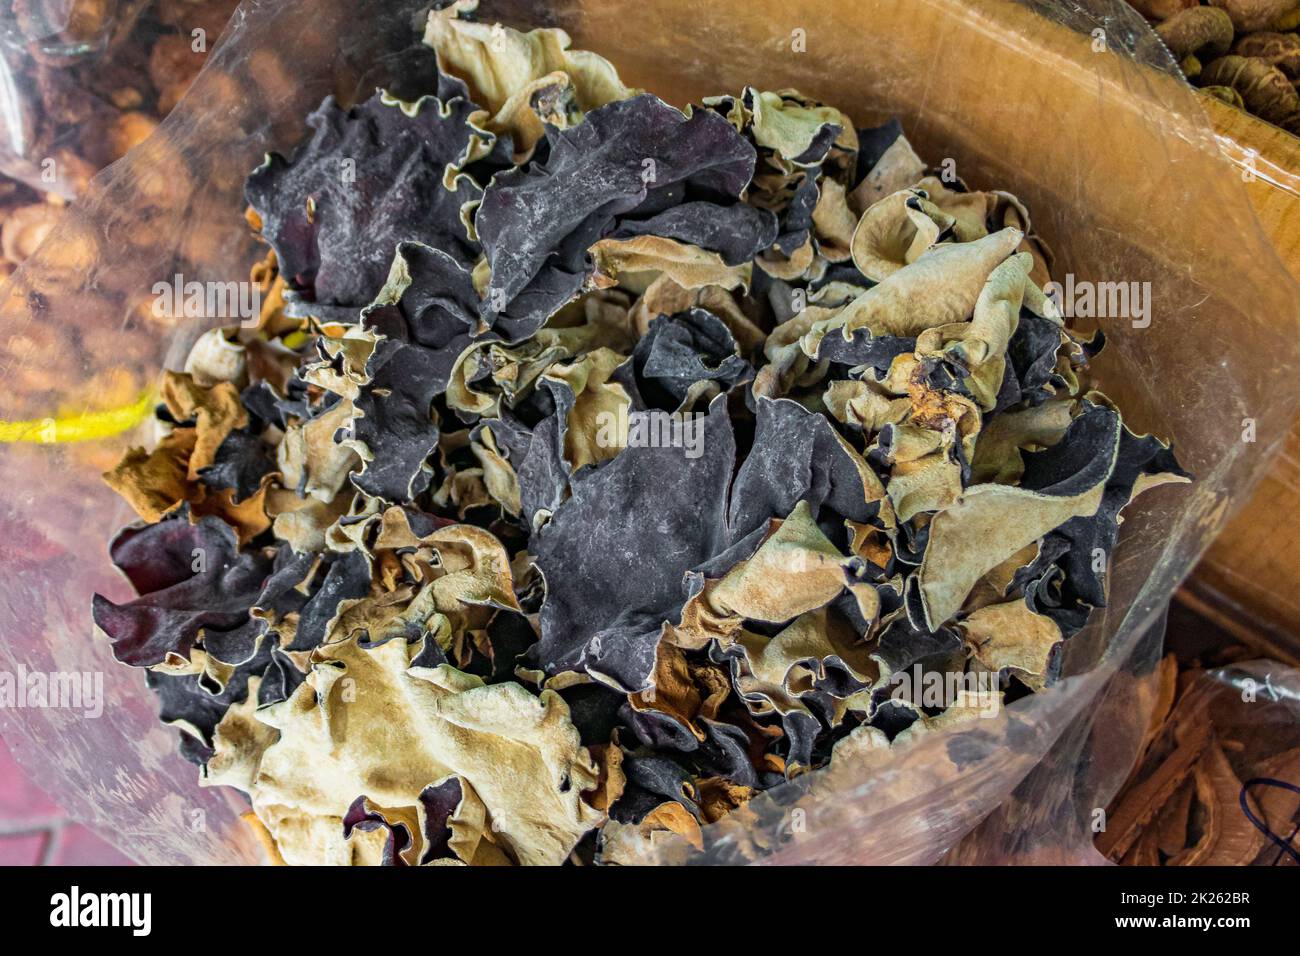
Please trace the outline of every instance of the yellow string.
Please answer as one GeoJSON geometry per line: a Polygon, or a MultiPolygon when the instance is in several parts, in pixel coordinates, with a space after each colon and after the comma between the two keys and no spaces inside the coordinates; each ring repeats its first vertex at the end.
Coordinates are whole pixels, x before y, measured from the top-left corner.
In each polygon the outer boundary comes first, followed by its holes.
{"type": "Polygon", "coordinates": [[[285,346],[292,350],[297,350],[301,345],[310,340],[311,337],[309,333],[301,330],[296,330],[283,336],[282,341],[285,346]]]}
{"type": "Polygon", "coordinates": [[[156,400],[152,392],[145,391],[133,405],[102,411],[90,412],[56,418],[52,417],[18,422],[0,422],[0,443],[64,443],[86,441],[110,437],[137,427],[150,413],[156,400]]]}

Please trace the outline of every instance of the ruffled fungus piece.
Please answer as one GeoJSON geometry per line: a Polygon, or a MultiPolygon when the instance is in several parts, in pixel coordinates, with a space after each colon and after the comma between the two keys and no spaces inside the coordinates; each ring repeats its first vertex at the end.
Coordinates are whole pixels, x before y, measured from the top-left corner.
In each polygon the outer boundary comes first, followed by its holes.
{"type": "Polygon", "coordinates": [[[480,842],[495,843],[509,859],[525,864],[561,863],[583,834],[598,824],[603,816],[580,799],[582,791],[596,786],[597,770],[571,722],[564,701],[551,690],[536,698],[515,683],[488,685],[445,664],[431,669],[411,666],[415,648],[398,639],[367,650],[351,640],[317,649],[307,681],[285,702],[261,711],[258,718],[280,732],[277,741],[263,752],[252,794],[255,807],[289,862],[315,862],[343,842],[343,822],[357,793],[384,807],[414,806],[427,787],[455,774],[486,809],[480,832],[465,836],[476,852],[462,861],[473,862],[480,842]],[[319,819],[337,827],[337,836],[320,846],[281,839],[286,812],[298,819],[319,819]]]}
{"type": "Polygon", "coordinates": [[[681,584],[686,573],[720,551],[726,535],[723,507],[734,455],[734,444],[724,398],[715,398],[706,417],[681,423],[677,445],[631,447],[600,467],[574,476],[571,494],[538,533],[531,549],[546,582],[546,598],[540,612],[541,638],[534,652],[548,674],[581,668],[606,682],[634,691],[646,687],[655,664],[655,650],[664,623],[678,618],[684,597],[681,584]],[[700,453],[692,458],[687,438],[700,453]]]}
{"type": "Polygon", "coordinates": [[[408,105],[378,93],[360,105],[344,111],[329,97],[307,121],[314,134],[290,160],[273,153],[249,178],[245,195],[261,223],[261,234],[275,251],[280,270],[291,287],[285,301],[295,313],[346,321],[375,297],[385,282],[396,247],[401,241],[417,241],[440,248],[463,262],[472,262],[478,254],[462,219],[462,207],[479,199],[483,190],[468,176],[453,173],[491,143],[491,135],[470,124],[476,106],[462,95],[445,103],[430,95],[408,105]]]}
{"type": "Polygon", "coordinates": [[[755,149],[724,120],[710,111],[697,111],[688,116],[650,95],[642,95],[593,110],[576,128],[548,131],[549,152],[545,162],[496,175],[484,195],[474,221],[491,270],[483,305],[484,322],[512,341],[533,334],[556,310],[577,295],[589,273],[588,248],[617,229],[621,220],[667,214],[686,199],[691,209],[676,215],[674,238],[708,249],[714,241],[727,262],[739,251],[750,257],[775,238],[775,224],[738,201],[754,171],[755,149]]]}
{"type": "Polygon", "coordinates": [[[970,487],[957,503],[936,515],[929,527],[929,541],[919,573],[919,587],[927,623],[932,629],[956,614],[978,579],[1004,559],[1070,519],[1095,514],[1102,502],[1105,486],[1114,471],[1119,449],[1121,427],[1117,413],[1103,406],[1090,406],[1074,420],[1060,444],[1031,456],[1019,487],[987,484],[970,487]]]}
{"type": "Polygon", "coordinates": [[[581,121],[583,113],[631,96],[636,92],[622,84],[613,65],[592,52],[570,49],[571,38],[561,29],[537,29],[524,33],[499,24],[482,23],[466,18],[477,10],[478,0],[459,0],[440,9],[430,10],[423,41],[436,51],[439,68],[465,81],[475,102],[483,104],[488,115],[477,124],[494,133],[511,137],[517,163],[525,162],[544,133],[544,123],[563,129],[581,121]]]}

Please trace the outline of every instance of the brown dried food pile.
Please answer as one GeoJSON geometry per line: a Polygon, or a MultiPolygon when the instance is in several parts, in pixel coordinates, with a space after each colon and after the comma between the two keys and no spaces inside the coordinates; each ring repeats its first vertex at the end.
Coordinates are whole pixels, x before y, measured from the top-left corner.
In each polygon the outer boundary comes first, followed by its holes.
{"type": "Polygon", "coordinates": [[[1300,0],[1134,0],[1133,5],[1155,24],[1156,29],[1190,81],[1212,95],[1248,111],[1298,136],[1300,131],[1300,0]]]}
{"type": "MultiPolygon", "coordinates": [[[[63,240],[40,256],[39,271],[30,267],[24,283],[76,314],[90,312],[73,291],[99,254],[100,237],[62,213],[80,195],[91,177],[149,136],[196,77],[238,0],[165,0],[118,2],[12,0],[0,4],[0,46],[11,85],[4,97],[4,150],[0,152],[0,280],[11,276],[62,219],[63,240]]],[[[14,416],[47,414],[54,382],[80,380],[82,390],[104,409],[128,407],[140,399],[142,385],[125,369],[143,355],[125,355],[122,348],[147,350],[147,338],[121,335],[116,320],[108,323],[83,322],[70,348],[50,322],[28,322],[8,335],[10,354],[24,359],[40,354],[42,362],[22,361],[12,368],[8,389],[14,416]],[[116,354],[124,367],[100,368],[93,355],[116,354]]],[[[96,292],[119,295],[130,322],[173,327],[173,318],[156,315],[134,286],[111,290],[107,281],[96,292]]],[[[73,459],[103,469],[105,447],[88,441],[68,448],[73,459]]],[[[125,226],[116,231],[114,241],[143,245],[154,238],[144,215],[136,228],[125,226]]],[[[178,157],[170,185],[175,189],[188,173],[178,157]]]]}
{"type": "Polygon", "coordinates": [[[68,198],[77,195],[95,172],[115,161],[150,134],[196,77],[239,0],[6,0],[0,14],[7,31],[7,74],[17,85],[8,95],[5,172],[39,188],[57,191],[68,198]]]}
{"type": "Polygon", "coordinates": [[[51,3],[34,0],[10,0],[0,12],[9,30],[8,75],[21,85],[12,91],[6,121],[20,125],[5,137],[22,155],[7,157],[9,171],[21,178],[0,177],[0,276],[7,276],[33,252],[53,226],[68,198],[78,194],[90,177],[148,136],[197,76],[208,50],[237,4],[237,0],[161,0],[150,3],[103,0],[51,3]]]}
{"type": "MultiPolygon", "coordinates": [[[[1189,866],[1300,865],[1295,837],[1300,829],[1300,727],[1295,702],[1295,669],[1257,663],[1231,664],[1210,671],[1192,662],[1182,670],[1172,653],[1163,660],[1157,672],[1156,708],[1136,766],[1106,812],[1106,828],[1094,839],[1097,849],[1117,864],[1189,866]]],[[[1245,648],[1230,648],[1215,655],[1250,659],[1245,648]]]]}
{"type": "Polygon", "coordinates": [[[612,65],[551,29],[525,33],[473,21],[466,1],[429,15],[423,57],[408,60],[415,100],[383,92],[347,108],[328,98],[309,119],[310,135],[291,156],[272,155],[248,178],[249,221],[271,250],[253,274],[262,295],[260,324],[205,333],[181,370],[165,373],[151,449],[133,448],[106,477],[141,517],[113,540],[110,554],[140,595],[120,604],[97,595],[93,615],[121,662],[142,668],[205,783],[242,789],[279,855],[289,863],[520,864],[628,861],[643,838],[711,839],[706,825],[854,749],[898,747],[1058,682],[1064,644],[1106,600],[1106,572],[1128,501],[1157,484],[1187,480],[1166,443],[1130,432],[1113,403],[1087,385],[1087,366],[1103,339],[1073,333],[1044,289],[1051,264],[1022,204],[1007,192],[980,192],[926,167],[895,124],[859,131],[842,111],[789,90],[717,96],[684,112],[622,83],[612,65]]]}

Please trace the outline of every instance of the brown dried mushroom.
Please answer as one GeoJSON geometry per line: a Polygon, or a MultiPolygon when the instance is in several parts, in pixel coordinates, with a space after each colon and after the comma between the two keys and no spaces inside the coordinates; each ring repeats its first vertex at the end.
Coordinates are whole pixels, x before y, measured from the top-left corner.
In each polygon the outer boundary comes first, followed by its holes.
{"type": "Polygon", "coordinates": [[[1241,32],[1250,32],[1269,29],[1281,19],[1295,13],[1300,6],[1300,0],[1210,0],[1213,6],[1225,10],[1231,18],[1236,29],[1241,32]]]}
{"type": "Polygon", "coordinates": [[[1133,0],[1132,5],[1152,23],[1187,78],[1211,97],[1250,112],[1295,134],[1300,128],[1300,102],[1295,89],[1300,77],[1300,0],[1133,0]]]}
{"type": "Polygon", "coordinates": [[[1200,77],[1205,85],[1230,87],[1240,93],[1247,110],[1293,133],[1300,133],[1300,95],[1284,73],[1262,59],[1228,55],[1215,60],[1204,69],[1200,77]]]}
{"type": "Polygon", "coordinates": [[[1279,33],[1266,31],[1248,35],[1239,39],[1233,47],[1232,52],[1237,55],[1259,59],[1279,69],[1293,81],[1300,77],[1300,35],[1293,33],[1279,33]]]}
{"type": "Polygon", "coordinates": [[[1225,55],[1232,45],[1234,31],[1231,19],[1223,10],[1212,7],[1193,7],[1178,13],[1156,26],[1156,32],[1180,61],[1193,55],[1204,62],[1225,55]]]}

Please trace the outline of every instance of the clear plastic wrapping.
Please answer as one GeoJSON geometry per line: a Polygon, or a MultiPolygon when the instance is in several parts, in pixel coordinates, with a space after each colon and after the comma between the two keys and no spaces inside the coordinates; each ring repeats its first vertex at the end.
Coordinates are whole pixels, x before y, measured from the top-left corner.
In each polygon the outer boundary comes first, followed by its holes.
{"type": "Polygon", "coordinates": [[[0,5],[0,173],[40,190],[73,199],[99,169],[118,159],[153,130],[157,122],[170,111],[203,64],[210,46],[214,44],[238,0],[8,0],[0,5]]]}
{"type": "MultiPolygon", "coordinates": [[[[1174,76],[1167,53],[1137,15],[1117,0],[907,0],[607,3],[483,2],[479,15],[521,27],[558,26],[617,65],[624,79],[677,103],[744,86],[793,87],[848,111],[861,126],[897,115],[918,152],[932,163],[950,159],[972,187],[1014,190],[1055,254],[1056,279],[1150,283],[1150,321],[1101,320],[1110,344],[1095,366],[1100,386],[1123,408],[1133,429],[1171,437],[1195,485],[1150,490],[1128,511],[1111,569],[1109,606],[1069,646],[1066,680],[1048,691],[905,749],[854,754],[754,800],[749,813],[710,826],[703,854],[673,842],[645,847],[646,861],[680,862],[924,863],[943,859],[1091,860],[1087,811],[1106,802],[1128,772],[1143,728],[1142,682],[1157,654],[1161,610],[1175,587],[1264,470],[1294,416],[1298,292],[1252,216],[1237,172],[1225,162],[1192,92],[1174,76]]],[[[129,512],[98,479],[132,436],[65,443],[98,413],[130,406],[203,330],[201,323],[174,326],[153,318],[145,307],[155,283],[179,274],[202,281],[238,281],[256,253],[242,217],[241,183],[267,149],[292,149],[309,111],[329,92],[351,100],[384,81],[386,64],[418,38],[422,4],[405,0],[244,3],[192,89],[154,135],[105,172],[0,295],[0,366],[6,374],[0,419],[30,424],[29,438],[0,449],[0,668],[103,672],[108,702],[101,718],[45,708],[0,711],[0,727],[39,782],[139,861],[155,863],[233,863],[259,860],[236,796],[201,788],[156,715],[140,674],[117,665],[90,628],[90,594],[121,599],[129,589],[109,565],[104,542],[129,512]]]]}

